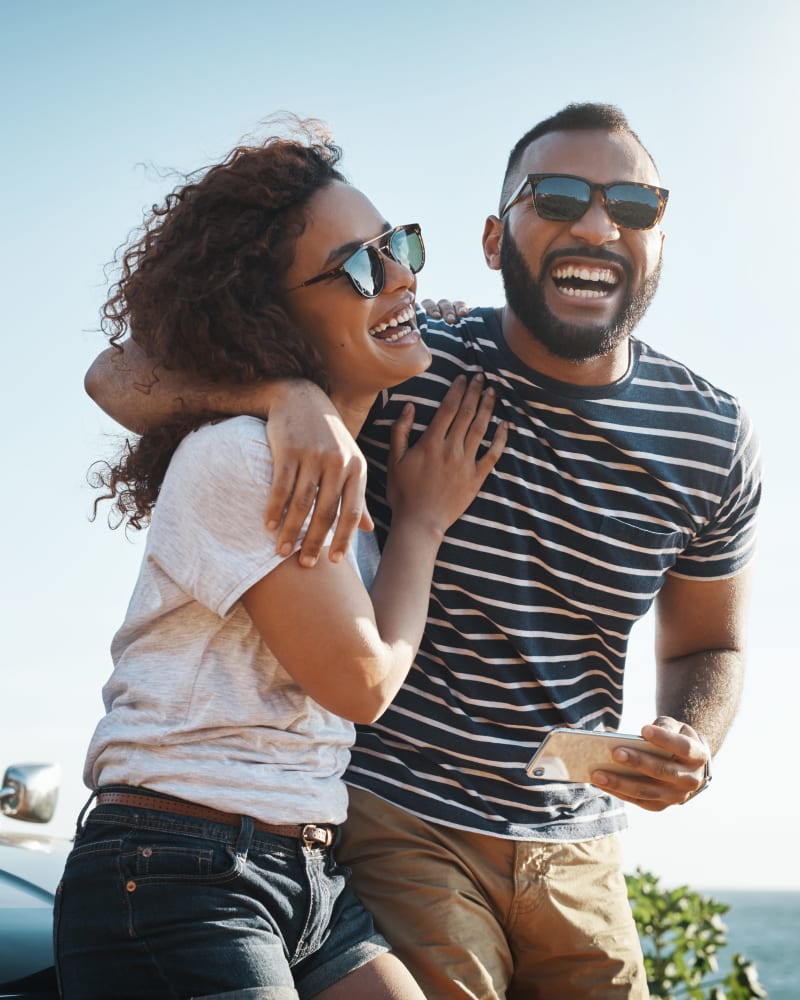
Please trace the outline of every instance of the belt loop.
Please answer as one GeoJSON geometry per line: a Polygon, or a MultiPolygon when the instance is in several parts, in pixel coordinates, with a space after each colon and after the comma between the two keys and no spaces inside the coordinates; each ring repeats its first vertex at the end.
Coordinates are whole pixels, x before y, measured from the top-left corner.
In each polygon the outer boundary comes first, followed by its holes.
{"type": "Polygon", "coordinates": [[[254,822],[251,816],[242,815],[241,818],[241,824],[235,847],[237,862],[240,871],[243,870],[252,841],[254,833],[254,822]]]}
{"type": "Polygon", "coordinates": [[[94,789],[79,813],[76,824],[75,839],[78,839],[82,834],[84,830],[84,819],[86,814],[93,802],[99,791],[99,789],[94,789]]]}

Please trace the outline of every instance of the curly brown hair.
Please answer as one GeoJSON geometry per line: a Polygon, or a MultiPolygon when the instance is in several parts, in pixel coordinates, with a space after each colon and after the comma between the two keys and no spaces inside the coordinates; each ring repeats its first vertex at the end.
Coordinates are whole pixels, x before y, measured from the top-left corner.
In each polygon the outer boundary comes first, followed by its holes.
{"type": "MultiPolygon", "coordinates": [[[[119,277],[102,309],[102,327],[115,348],[128,332],[156,362],[213,381],[250,382],[269,377],[305,377],[327,389],[326,377],[319,354],[292,322],[284,307],[284,277],[293,261],[295,241],[304,230],[306,202],[319,190],[344,177],[336,168],[342,154],[317,120],[283,116],[280,123],[290,136],[274,135],[258,143],[237,146],[219,163],[189,175],[145,220],[142,235],[122,251],[119,277]]],[[[171,457],[183,436],[219,414],[208,412],[189,416],[154,429],[127,445],[115,465],[92,472],[92,484],[108,491],[95,502],[114,500],[115,527],[126,521],[135,530],[147,525],[171,457]]]]}

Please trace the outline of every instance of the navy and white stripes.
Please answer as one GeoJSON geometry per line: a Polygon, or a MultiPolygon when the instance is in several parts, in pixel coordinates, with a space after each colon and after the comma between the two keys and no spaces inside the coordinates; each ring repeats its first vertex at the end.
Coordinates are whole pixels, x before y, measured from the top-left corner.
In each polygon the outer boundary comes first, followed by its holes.
{"type": "Polygon", "coordinates": [[[517,839],[589,839],[624,827],[622,805],[588,785],[552,785],[527,778],[523,769],[547,729],[561,725],[616,729],[621,715],[623,671],[630,628],[648,609],[669,572],[696,579],[722,579],[737,573],[751,558],[759,490],[759,451],[749,421],[734,398],[633,338],[627,377],[597,389],[557,383],[528,370],[505,346],[493,309],[475,310],[455,328],[431,322],[426,338],[435,356],[430,370],[385,395],[359,440],[371,465],[369,505],[382,543],[390,518],[383,487],[391,425],[408,399],[416,405],[414,438],[427,425],[444,392],[458,374],[482,372],[497,391],[495,418],[509,421],[509,441],[502,457],[465,515],[449,530],[438,556],[425,635],[416,663],[395,702],[378,723],[360,728],[347,780],[435,822],[517,839]]]}

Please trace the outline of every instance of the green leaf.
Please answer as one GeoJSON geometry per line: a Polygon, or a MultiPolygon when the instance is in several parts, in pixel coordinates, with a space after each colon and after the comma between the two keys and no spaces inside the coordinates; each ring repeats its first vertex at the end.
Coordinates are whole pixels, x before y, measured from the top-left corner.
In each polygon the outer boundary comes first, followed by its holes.
{"type": "Polygon", "coordinates": [[[642,945],[645,966],[651,997],[673,998],[680,997],[689,1000],[749,1000],[768,996],[759,980],[756,966],[739,953],[731,959],[732,968],[721,983],[707,981],[708,977],[718,972],[717,951],[727,945],[727,928],[721,918],[730,909],[728,905],[694,892],[687,885],[670,890],[662,889],[657,878],[651,873],[638,869],[634,873],[625,876],[631,908],[642,945]]]}

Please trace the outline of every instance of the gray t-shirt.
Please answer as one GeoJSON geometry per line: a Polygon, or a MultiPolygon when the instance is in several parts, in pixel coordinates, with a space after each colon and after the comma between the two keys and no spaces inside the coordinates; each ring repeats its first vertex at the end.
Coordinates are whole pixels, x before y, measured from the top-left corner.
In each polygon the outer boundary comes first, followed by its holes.
{"type": "Polygon", "coordinates": [[[140,572],[124,621],[110,646],[115,670],[102,691],[107,713],[92,736],[83,777],[90,788],[114,784],[139,785],[226,811],[245,814],[270,823],[343,822],[348,798],[342,779],[355,733],[352,724],[320,706],[298,685],[271,654],[238,598],[285,559],[275,552],[277,534],[266,530],[264,520],[273,467],[263,421],[250,417],[237,417],[198,429],[181,442],[169,466],[152,519],[140,572]]]}

